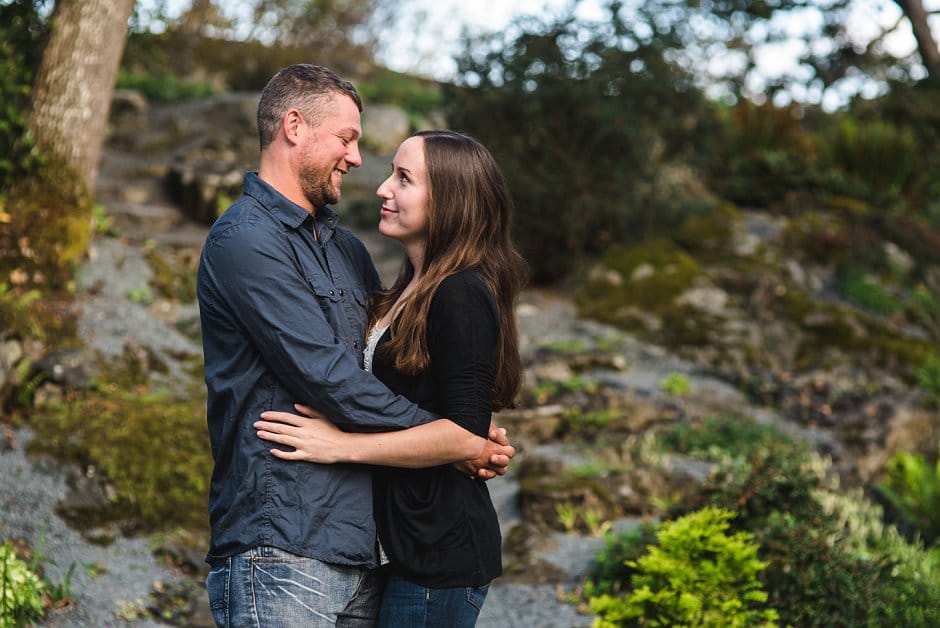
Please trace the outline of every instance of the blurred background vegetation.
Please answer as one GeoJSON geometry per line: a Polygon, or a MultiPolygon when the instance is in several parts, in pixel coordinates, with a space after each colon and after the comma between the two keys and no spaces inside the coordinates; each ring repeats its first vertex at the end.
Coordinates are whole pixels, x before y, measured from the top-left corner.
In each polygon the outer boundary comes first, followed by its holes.
{"type": "MultiPolygon", "coordinates": [[[[394,18],[417,0],[256,0],[240,3],[194,0],[174,9],[169,2],[132,3],[121,63],[101,89],[134,89],[153,102],[182,101],[232,91],[257,92],[278,69],[293,62],[318,62],[354,80],[369,105],[397,104],[414,122],[441,115],[449,127],[474,135],[490,148],[506,173],[516,207],[513,231],[537,287],[554,287],[575,299],[581,315],[613,324],[689,359],[770,406],[794,391],[793,374],[850,361],[868,373],[875,392],[885,372],[919,392],[920,407],[935,416],[940,404],[940,56],[930,29],[930,3],[850,0],[606,1],[588,18],[577,0],[560,14],[519,18],[500,32],[464,36],[454,57],[455,73],[445,79],[388,69],[380,61],[384,31],[403,28],[394,18]],[[779,323],[784,331],[744,347],[715,336],[725,322],[676,303],[679,296],[706,285],[719,287],[763,331],[779,323]],[[740,223],[781,224],[786,259],[739,253],[740,223]],[[789,71],[769,72],[759,51],[782,40],[803,42],[789,71]],[[859,5],[897,16],[860,37],[852,29],[859,5]],[[827,278],[812,290],[799,286],[791,263],[827,278]],[[911,49],[899,54],[888,42],[900,33],[911,38],[911,49]]],[[[679,428],[661,437],[667,448],[722,464],[697,496],[667,513],[679,521],[662,552],[676,551],[696,509],[711,515],[709,533],[739,532],[736,559],[754,574],[739,585],[747,621],[775,616],[792,625],[878,625],[878,617],[913,626],[936,625],[940,586],[940,459],[935,441],[892,458],[865,490],[889,511],[837,487],[806,447],[738,419],[679,428]],[[711,507],[735,513],[716,524],[711,507]],[[746,552],[753,542],[764,565],[746,552]]],[[[33,117],[51,35],[70,0],[0,0],[0,339],[29,336],[61,349],[77,342],[68,310],[76,271],[94,234],[108,230],[90,181],[59,147],[42,143],[42,121],[33,117]]],[[[36,424],[50,453],[120,472],[146,432],[130,427],[106,443],[84,444],[70,436],[79,424],[90,430],[136,410],[141,420],[193,430],[192,443],[203,433],[199,393],[183,403],[150,391],[143,376],[126,383],[116,375],[86,391],[70,391],[67,404],[36,424]]],[[[143,530],[200,520],[208,453],[167,448],[159,462],[118,482],[120,509],[137,509],[143,530]]],[[[611,539],[583,593],[612,626],[665,611],[633,592],[661,575],[639,559],[658,536],[651,526],[611,539]]],[[[28,409],[28,384],[3,409],[28,409]]],[[[805,410],[790,408],[788,418],[809,423],[805,410]]],[[[611,413],[592,415],[606,429],[611,413]]]]}

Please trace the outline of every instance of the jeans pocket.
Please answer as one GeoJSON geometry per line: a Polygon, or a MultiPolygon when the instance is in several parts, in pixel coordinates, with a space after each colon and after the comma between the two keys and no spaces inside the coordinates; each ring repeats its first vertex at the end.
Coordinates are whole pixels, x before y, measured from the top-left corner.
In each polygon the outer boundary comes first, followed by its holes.
{"type": "Polygon", "coordinates": [[[466,590],[468,603],[475,607],[478,611],[482,608],[490,585],[486,585],[479,587],[467,587],[466,590]]]}

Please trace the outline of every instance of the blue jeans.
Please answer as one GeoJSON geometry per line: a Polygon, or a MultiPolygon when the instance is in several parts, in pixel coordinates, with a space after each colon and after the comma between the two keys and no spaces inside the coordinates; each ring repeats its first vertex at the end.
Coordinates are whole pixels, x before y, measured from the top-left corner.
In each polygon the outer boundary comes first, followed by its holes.
{"type": "Polygon", "coordinates": [[[257,547],[247,552],[223,560],[212,566],[206,582],[213,618],[218,626],[228,628],[255,627],[259,628],[330,627],[336,626],[362,628],[375,626],[385,574],[367,568],[338,565],[294,555],[274,547],[257,547]]]}
{"type": "Polygon", "coordinates": [[[472,628],[476,622],[488,591],[489,585],[478,587],[428,588],[412,582],[394,573],[390,573],[387,578],[379,615],[379,626],[383,628],[439,628],[445,626],[449,628],[472,628]]]}

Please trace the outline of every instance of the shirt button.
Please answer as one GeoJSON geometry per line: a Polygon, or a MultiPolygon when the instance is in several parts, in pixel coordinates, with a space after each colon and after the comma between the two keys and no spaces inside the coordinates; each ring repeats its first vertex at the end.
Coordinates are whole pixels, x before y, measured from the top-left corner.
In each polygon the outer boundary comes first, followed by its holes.
{"type": "Polygon", "coordinates": [[[353,345],[357,350],[359,347],[359,343],[358,341],[354,341],[353,345]]]}
{"type": "Polygon", "coordinates": [[[333,290],[330,290],[329,293],[330,296],[334,296],[334,294],[335,294],[333,290]]]}
{"type": "Polygon", "coordinates": [[[340,289],[339,294],[341,295],[339,296],[344,296],[345,292],[344,289],[340,289]]]}

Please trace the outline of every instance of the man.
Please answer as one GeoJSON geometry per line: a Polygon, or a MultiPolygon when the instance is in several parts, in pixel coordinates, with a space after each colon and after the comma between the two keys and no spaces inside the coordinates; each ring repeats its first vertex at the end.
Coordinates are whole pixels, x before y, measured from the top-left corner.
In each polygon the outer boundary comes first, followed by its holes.
{"type": "MultiPolygon", "coordinates": [[[[371,472],[367,467],[282,462],[273,456],[251,426],[265,410],[292,410],[295,401],[312,406],[348,430],[389,431],[443,421],[389,391],[361,367],[366,295],[379,287],[379,277],[363,244],[348,231],[338,227],[336,214],[326,206],[339,200],[343,175],[362,163],[359,151],[361,101],[354,87],[325,68],[303,64],[284,68],[264,88],[257,110],[261,152],[259,172],[245,175],[243,194],[212,227],[205,243],[198,275],[198,292],[204,347],[210,441],[215,462],[209,497],[211,540],[207,560],[212,567],[207,583],[212,611],[218,625],[311,626],[368,626],[374,621],[380,589],[372,570],[376,562],[376,538],[372,515],[371,472]]],[[[470,468],[473,472],[492,459],[491,473],[503,473],[513,450],[500,434],[504,446],[491,442],[470,468]]],[[[434,439],[433,428],[427,441],[436,456],[450,452],[456,460],[466,448],[434,439]]]]}

